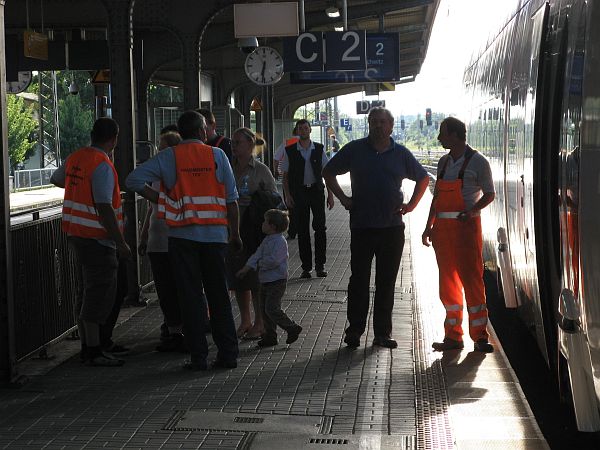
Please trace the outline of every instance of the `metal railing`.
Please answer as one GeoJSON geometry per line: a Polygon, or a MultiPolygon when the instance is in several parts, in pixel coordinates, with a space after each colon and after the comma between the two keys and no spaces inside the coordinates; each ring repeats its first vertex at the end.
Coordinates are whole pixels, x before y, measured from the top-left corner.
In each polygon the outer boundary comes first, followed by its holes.
{"type": "Polygon", "coordinates": [[[23,170],[16,170],[14,173],[14,188],[17,189],[46,186],[51,185],[50,178],[52,174],[57,168],[53,167],[51,168],[47,168],[23,170]]]}
{"type": "Polygon", "coordinates": [[[56,338],[74,329],[76,323],[74,309],[76,295],[75,282],[75,268],[72,256],[68,250],[66,237],[61,228],[61,214],[13,226],[11,232],[14,294],[14,319],[16,355],[17,360],[21,360],[32,353],[39,350],[56,338]]]}
{"type": "MultiPolygon", "coordinates": [[[[15,313],[13,319],[15,334],[16,360],[20,361],[35,353],[42,357],[46,356],[46,349],[49,344],[74,331],[76,327],[76,271],[74,259],[68,248],[67,238],[61,228],[61,209],[54,207],[23,212],[11,217],[11,239],[15,313]]],[[[139,286],[146,286],[153,280],[148,257],[138,257],[139,286]]],[[[142,220],[146,215],[147,201],[138,197],[137,202],[138,217],[142,220]]]]}

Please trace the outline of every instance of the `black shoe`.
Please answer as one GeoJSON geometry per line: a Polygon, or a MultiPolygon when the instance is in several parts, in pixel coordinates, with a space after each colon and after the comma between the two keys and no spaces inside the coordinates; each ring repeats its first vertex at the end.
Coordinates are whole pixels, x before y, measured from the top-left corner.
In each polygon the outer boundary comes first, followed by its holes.
{"type": "Polygon", "coordinates": [[[392,339],[388,337],[383,337],[379,336],[374,338],[373,343],[374,346],[379,346],[391,349],[393,349],[397,348],[398,344],[397,344],[396,340],[392,339]]]}
{"type": "Polygon", "coordinates": [[[170,335],[169,329],[166,323],[163,322],[161,325],[160,330],[160,341],[169,340],[171,333],[170,335]]]}
{"type": "Polygon", "coordinates": [[[479,352],[486,353],[491,353],[494,351],[494,347],[485,339],[479,339],[481,340],[477,340],[474,344],[474,350],[479,352]]]}
{"type": "Polygon", "coordinates": [[[304,270],[303,270],[300,276],[300,278],[309,279],[311,278],[311,274],[310,271],[304,270]]]}
{"type": "Polygon", "coordinates": [[[196,371],[204,371],[208,369],[206,361],[196,361],[188,360],[184,362],[183,367],[185,370],[196,371]]]}
{"type": "Polygon", "coordinates": [[[226,360],[220,359],[218,358],[213,361],[211,365],[212,370],[213,369],[232,369],[237,368],[237,361],[235,360],[226,360]]]}
{"type": "Polygon", "coordinates": [[[292,327],[288,330],[287,331],[287,335],[286,344],[291,344],[297,341],[298,337],[302,330],[302,327],[298,325],[294,325],[296,326],[292,327]]]}
{"type": "Polygon", "coordinates": [[[458,350],[462,350],[464,348],[464,344],[462,341],[458,341],[450,338],[444,338],[443,342],[434,342],[431,347],[436,351],[458,350]]]}
{"type": "Polygon", "coordinates": [[[176,352],[187,353],[188,351],[184,341],[184,336],[179,333],[175,333],[170,335],[168,340],[165,340],[155,347],[156,351],[161,352],[176,352]]]}
{"type": "Polygon", "coordinates": [[[134,296],[136,297],[126,297],[123,303],[124,308],[125,307],[146,307],[147,305],[147,301],[146,299],[139,296],[134,296]]]}
{"type": "Polygon", "coordinates": [[[101,367],[118,367],[123,366],[125,361],[114,357],[110,355],[105,353],[101,353],[87,359],[84,363],[88,366],[101,367]]]}
{"type": "Polygon", "coordinates": [[[121,356],[128,355],[131,351],[132,350],[128,348],[121,345],[115,344],[113,342],[112,346],[106,349],[103,349],[104,352],[116,356],[121,356]]]}
{"type": "Polygon", "coordinates": [[[278,343],[277,339],[271,338],[262,338],[257,342],[257,346],[261,348],[267,347],[276,346],[278,343]]]}
{"type": "Polygon", "coordinates": [[[316,272],[316,276],[322,278],[327,277],[328,274],[326,270],[322,269],[317,269],[316,272]]]}
{"type": "Polygon", "coordinates": [[[360,336],[350,334],[346,334],[344,341],[350,349],[355,349],[359,347],[360,345],[360,336]]]}

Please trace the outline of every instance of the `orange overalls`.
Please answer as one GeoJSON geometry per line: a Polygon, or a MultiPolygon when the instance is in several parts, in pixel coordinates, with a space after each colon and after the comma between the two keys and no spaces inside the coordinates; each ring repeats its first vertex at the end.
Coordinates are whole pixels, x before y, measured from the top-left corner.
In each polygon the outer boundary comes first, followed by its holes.
{"type": "Polygon", "coordinates": [[[448,159],[441,171],[435,186],[434,207],[436,216],[431,235],[431,240],[435,251],[439,269],[439,296],[446,310],[446,318],[444,323],[445,337],[462,342],[463,294],[464,290],[469,316],[469,333],[473,341],[489,338],[486,328],[488,317],[483,279],[482,234],[480,216],[464,220],[458,220],[458,214],[466,210],[461,191],[465,169],[474,151],[469,148],[465,154],[465,160],[456,180],[443,180],[448,159]]]}

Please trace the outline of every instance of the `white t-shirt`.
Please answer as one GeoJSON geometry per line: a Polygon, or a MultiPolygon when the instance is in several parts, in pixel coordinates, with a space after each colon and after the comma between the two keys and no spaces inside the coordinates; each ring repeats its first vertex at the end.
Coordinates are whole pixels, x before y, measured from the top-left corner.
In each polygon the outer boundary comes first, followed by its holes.
{"type": "MultiPolygon", "coordinates": [[[[158,210],[157,205],[152,203],[152,210],[148,232],[147,252],[168,252],[168,234],[169,228],[164,219],[157,218],[157,214],[158,210]]],[[[155,181],[152,183],[152,187],[157,191],[160,187],[160,181],[155,181]]]]}

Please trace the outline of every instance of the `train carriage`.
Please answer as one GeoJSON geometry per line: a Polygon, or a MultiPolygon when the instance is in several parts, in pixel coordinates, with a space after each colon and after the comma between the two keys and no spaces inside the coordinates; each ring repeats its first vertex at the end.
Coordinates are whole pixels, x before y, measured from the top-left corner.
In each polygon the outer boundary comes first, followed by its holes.
{"type": "Polygon", "coordinates": [[[500,283],[507,307],[516,308],[536,339],[541,352],[561,383],[561,390],[573,403],[578,428],[583,431],[600,431],[600,215],[600,32],[600,1],[590,0],[515,0],[515,9],[505,24],[474,57],[464,72],[464,84],[470,104],[469,141],[490,159],[497,190],[496,199],[483,218],[486,261],[498,269],[500,283]]]}

